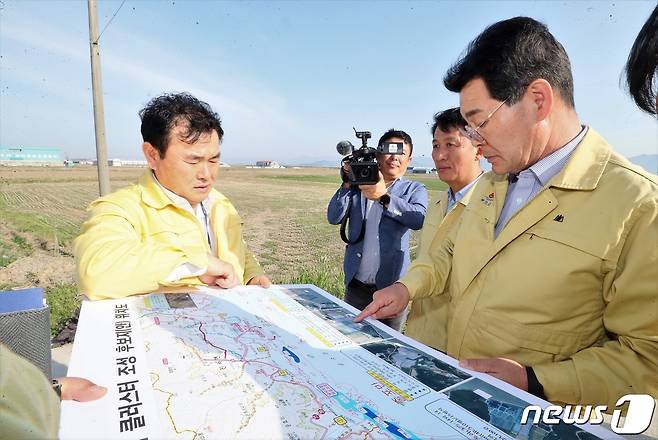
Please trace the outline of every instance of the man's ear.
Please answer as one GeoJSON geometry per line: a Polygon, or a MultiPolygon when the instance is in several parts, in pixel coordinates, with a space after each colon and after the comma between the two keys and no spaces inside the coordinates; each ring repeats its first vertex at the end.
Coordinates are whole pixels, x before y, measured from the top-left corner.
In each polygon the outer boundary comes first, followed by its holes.
{"type": "Polygon", "coordinates": [[[481,146],[477,146],[476,149],[475,161],[478,162],[483,158],[482,150],[481,146]]]}
{"type": "Polygon", "coordinates": [[[160,158],[159,152],[152,144],[148,142],[143,142],[142,147],[143,153],[150,168],[155,170],[157,162],[160,158]]]}
{"type": "Polygon", "coordinates": [[[531,82],[526,91],[534,106],[536,118],[536,122],[542,121],[548,117],[554,104],[554,92],[549,82],[541,78],[531,82]]]}

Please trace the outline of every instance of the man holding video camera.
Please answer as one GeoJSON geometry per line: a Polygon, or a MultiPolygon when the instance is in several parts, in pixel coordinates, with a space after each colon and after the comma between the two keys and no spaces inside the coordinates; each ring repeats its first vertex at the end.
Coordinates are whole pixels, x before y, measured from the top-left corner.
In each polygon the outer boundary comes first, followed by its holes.
{"type": "MultiPolygon", "coordinates": [[[[349,224],[347,234],[343,237],[347,244],[344,261],[344,268],[346,289],[344,301],[360,310],[370,303],[374,292],[390,285],[403,275],[410,263],[409,242],[411,229],[418,230],[422,227],[428,202],[427,190],[421,183],[405,179],[404,175],[412,156],[413,146],[411,137],[403,131],[391,129],[380,138],[376,155],[379,172],[378,181],[374,184],[354,184],[360,179],[352,173],[349,161],[343,161],[343,184],[336,192],[328,205],[327,217],[330,224],[349,224]],[[394,152],[394,144],[403,144],[394,152]]],[[[397,315],[381,321],[398,331],[406,317],[406,310],[397,315]]]]}

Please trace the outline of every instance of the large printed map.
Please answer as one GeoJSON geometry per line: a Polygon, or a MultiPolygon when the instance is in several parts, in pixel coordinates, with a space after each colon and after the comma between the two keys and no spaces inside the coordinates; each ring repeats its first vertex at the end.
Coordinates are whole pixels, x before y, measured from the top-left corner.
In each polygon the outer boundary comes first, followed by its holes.
{"type": "Polygon", "coordinates": [[[99,375],[97,383],[113,382],[107,397],[96,403],[63,405],[61,437],[172,438],[190,439],[231,438],[345,439],[350,438],[539,439],[562,438],[561,429],[567,429],[573,439],[599,438],[573,426],[520,425],[521,412],[528,402],[458,368],[453,360],[415,343],[378,323],[353,323],[354,313],[313,285],[269,288],[243,287],[228,291],[206,290],[173,294],[155,294],[121,300],[84,304],[70,369],[77,375],[89,377],[91,371],[99,375]],[[110,350],[101,350],[104,328],[108,328],[110,350]],[[109,412],[111,417],[97,416],[109,412]]]}

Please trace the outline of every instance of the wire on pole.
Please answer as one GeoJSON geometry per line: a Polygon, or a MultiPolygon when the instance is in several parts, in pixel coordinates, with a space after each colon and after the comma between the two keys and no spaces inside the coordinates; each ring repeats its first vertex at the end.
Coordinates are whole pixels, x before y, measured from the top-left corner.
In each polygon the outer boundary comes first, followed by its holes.
{"type": "Polygon", "coordinates": [[[116,16],[126,1],[127,0],[123,0],[122,2],[100,33],[98,37],[93,43],[93,44],[97,44],[101,37],[104,32],[116,16]]]}

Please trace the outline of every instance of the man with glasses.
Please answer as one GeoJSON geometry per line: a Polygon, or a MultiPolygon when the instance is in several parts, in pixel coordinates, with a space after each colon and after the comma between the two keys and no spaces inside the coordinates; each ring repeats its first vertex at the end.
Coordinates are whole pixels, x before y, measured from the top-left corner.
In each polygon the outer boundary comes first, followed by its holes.
{"type": "Polygon", "coordinates": [[[371,316],[381,318],[396,314],[411,300],[440,293],[449,295],[447,354],[462,360],[463,367],[487,373],[555,402],[574,404],[603,404],[614,409],[617,399],[629,393],[658,396],[658,180],[613,151],[593,128],[582,125],[575,110],[570,62],[564,49],[543,24],[526,17],[518,17],[492,24],[470,44],[465,55],[447,72],[443,82],[450,91],[459,92],[461,113],[472,128],[464,130],[473,140],[484,141],[482,151],[494,170],[482,177],[458,225],[442,241],[433,241],[429,255],[420,259],[401,281],[375,293],[373,301],[356,320],[371,316]]]}
{"type": "MultiPolygon", "coordinates": [[[[440,193],[437,201],[429,206],[421,233],[417,255],[421,259],[428,253],[434,240],[441,240],[451,228],[455,226],[469,202],[477,182],[483,173],[480,163],[481,158],[480,143],[472,141],[462,133],[466,122],[460,114],[459,108],[451,108],[434,115],[434,121],[431,131],[433,135],[432,148],[432,158],[440,179],[449,186],[448,190],[440,193]]],[[[432,297],[415,300],[411,305],[405,331],[406,335],[423,343],[445,352],[446,348],[446,326],[449,295],[436,295],[432,297]]]]}

